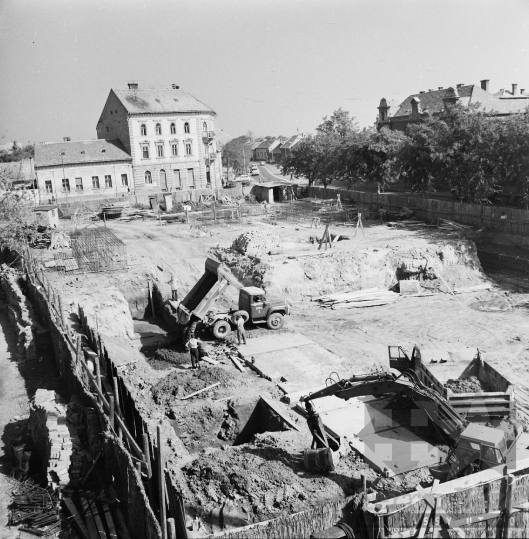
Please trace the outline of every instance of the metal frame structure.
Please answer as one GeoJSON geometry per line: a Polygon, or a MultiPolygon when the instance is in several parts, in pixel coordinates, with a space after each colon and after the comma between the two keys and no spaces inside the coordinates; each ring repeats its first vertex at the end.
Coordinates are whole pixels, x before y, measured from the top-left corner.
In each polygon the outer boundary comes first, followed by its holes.
{"type": "Polygon", "coordinates": [[[91,272],[113,272],[127,269],[127,254],[125,244],[119,239],[107,228],[101,227],[95,228],[85,228],[74,232],[71,236],[71,243],[73,255],[80,269],[91,272]]]}

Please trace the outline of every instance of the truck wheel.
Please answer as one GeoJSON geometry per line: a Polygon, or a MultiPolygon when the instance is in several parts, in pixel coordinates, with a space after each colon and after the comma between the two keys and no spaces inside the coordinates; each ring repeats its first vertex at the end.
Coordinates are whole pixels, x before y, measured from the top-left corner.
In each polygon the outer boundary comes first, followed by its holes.
{"type": "Polygon", "coordinates": [[[218,339],[225,339],[231,332],[231,326],[227,321],[223,320],[218,320],[213,326],[212,331],[214,336],[218,339]]]}
{"type": "Polygon", "coordinates": [[[523,197],[516,197],[515,201],[517,206],[521,208],[524,208],[525,206],[525,201],[523,197]]]}
{"type": "Polygon", "coordinates": [[[508,204],[508,197],[504,196],[500,196],[498,200],[499,200],[500,205],[505,206],[508,204]]]}
{"type": "Polygon", "coordinates": [[[272,313],[267,319],[267,324],[268,328],[274,330],[278,330],[282,328],[284,324],[284,318],[282,314],[280,313],[272,313]]]}
{"type": "Polygon", "coordinates": [[[234,324],[238,323],[237,322],[238,317],[241,316],[243,317],[244,323],[248,322],[249,318],[249,315],[247,311],[243,310],[239,310],[234,313],[231,318],[234,324]]]}

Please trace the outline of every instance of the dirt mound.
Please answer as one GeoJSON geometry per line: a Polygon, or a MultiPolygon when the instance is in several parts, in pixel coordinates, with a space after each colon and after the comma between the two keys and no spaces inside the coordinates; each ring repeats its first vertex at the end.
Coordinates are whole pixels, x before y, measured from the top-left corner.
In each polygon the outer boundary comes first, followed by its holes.
{"type": "Polygon", "coordinates": [[[277,235],[271,234],[265,230],[256,230],[243,233],[235,239],[232,245],[232,249],[240,253],[249,257],[259,257],[265,255],[282,253],[282,248],[280,239],[277,235]]]}
{"type": "Polygon", "coordinates": [[[207,398],[216,399],[230,395],[226,391],[236,386],[236,382],[231,374],[227,371],[214,365],[195,370],[173,372],[164,378],[151,389],[155,403],[171,407],[175,399],[179,399],[215,383],[220,382],[220,385],[206,392],[200,393],[195,397],[191,397],[188,401],[207,398]]]}
{"type": "Polygon", "coordinates": [[[190,356],[188,352],[178,352],[174,350],[160,348],[155,351],[149,359],[148,362],[151,367],[156,370],[166,370],[179,365],[190,363],[190,356]]]}
{"type": "MultiPolygon", "coordinates": [[[[238,526],[300,511],[314,505],[320,505],[331,499],[337,499],[353,493],[360,485],[360,479],[344,474],[342,469],[327,475],[311,474],[304,471],[302,453],[295,453],[277,447],[246,445],[237,447],[224,447],[220,450],[208,451],[182,469],[189,489],[187,504],[195,509],[198,515],[213,526],[220,515],[223,525],[238,526]]],[[[359,466],[364,464],[352,455],[353,462],[358,461],[359,466]]]]}
{"type": "Polygon", "coordinates": [[[276,257],[264,256],[260,259],[245,256],[235,249],[218,246],[212,251],[217,258],[224,262],[243,284],[261,286],[269,293],[296,299],[306,296],[326,294],[346,289],[357,290],[376,287],[390,289],[403,279],[416,279],[426,288],[447,291],[443,279],[452,287],[462,287],[483,282],[484,278],[474,242],[466,240],[459,240],[436,245],[431,244],[415,247],[378,248],[349,251],[338,250],[318,256],[304,256],[287,258],[283,256],[276,257]]]}
{"type": "Polygon", "coordinates": [[[502,312],[511,310],[513,307],[513,302],[509,298],[499,294],[493,294],[493,298],[486,299],[473,303],[469,305],[473,309],[484,312],[502,312]]]}
{"type": "Polygon", "coordinates": [[[445,387],[449,389],[454,393],[474,393],[485,392],[490,391],[489,387],[484,383],[480,381],[476,376],[472,376],[467,379],[450,379],[446,382],[445,387]]]}

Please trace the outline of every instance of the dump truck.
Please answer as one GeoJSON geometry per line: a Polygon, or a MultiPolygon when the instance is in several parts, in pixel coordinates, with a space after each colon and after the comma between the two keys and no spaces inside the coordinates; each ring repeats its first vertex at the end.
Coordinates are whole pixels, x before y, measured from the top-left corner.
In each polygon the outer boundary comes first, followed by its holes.
{"type": "Polygon", "coordinates": [[[213,258],[207,258],[205,265],[205,271],[199,280],[177,307],[177,318],[180,326],[189,328],[189,333],[193,333],[197,323],[201,321],[205,326],[211,329],[215,337],[219,339],[225,339],[236,326],[239,317],[254,324],[266,324],[271,330],[277,330],[283,327],[285,316],[291,313],[291,306],[280,298],[268,297],[262,289],[254,286],[242,287],[227,268],[213,258]],[[238,309],[230,309],[226,311],[219,311],[214,309],[214,305],[222,293],[230,284],[239,289],[239,296],[238,309]]]}
{"type": "Polygon", "coordinates": [[[408,372],[413,372],[422,384],[434,390],[440,395],[463,417],[473,419],[482,417],[491,418],[510,418],[515,419],[515,405],[513,385],[495,369],[483,359],[479,350],[469,351],[475,356],[470,362],[464,358],[458,358],[456,353],[443,352],[428,363],[424,362],[419,348],[415,345],[410,358],[402,346],[388,346],[389,367],[401,373],[408,372]],[[445,386],[448,379],[462,380],[470,378],[474,376],[493,391],[462,393],[455,393],[445,386]]]}
{"type": "MultiPolygon", "coordinates": [[[[341,442],[329,436],[312,403],[316,399],[328,396],[335,396],[346,401],[352,397],[367,396],[383,397],[389,395],[399,395],[407,397],[421,410],[425,413],[432,425],[451,448],[445,462],[430,468],[430,472],[433,477],[443,481],[456,477],[500,465],[514,458],[515,439],[509,438],[503,430],[472,423],[461,417],[448,401],[437,392],[423,384],[411,370],[398,375],[391,372],[359,375],[339,381],[300,399],[307,411],[307,423],[313,437],[312,454],[319,450],[324,455],[330,455],[328,472],[334,468],[333,455],[339,458],[341,448],[335,446],[341,442]]],[[[310,452],[305,453],[305,464],[308,456],[310,452]]]]}

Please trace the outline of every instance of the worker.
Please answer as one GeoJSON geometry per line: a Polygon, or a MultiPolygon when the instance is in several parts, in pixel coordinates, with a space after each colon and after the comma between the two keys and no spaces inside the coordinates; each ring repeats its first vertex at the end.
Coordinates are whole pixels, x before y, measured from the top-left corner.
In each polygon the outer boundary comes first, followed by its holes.
{"type": "Polygon", "coordinates": [[[246,338],[244,324],[245,322],[243,316],[239,316],[236,323],[237,329],[237,337],[238,343],[240,346],[242,340],[244,345],[246,345],[246,338]]]}
{"type": "Polygon", "coordinates": [[[199,342],[193,333],[189,340],[188,344],[190,352],[192,367],[194,369],[200,368],[200,361],[198,345],[199,342]]]}
{"type": "Polygon", "coordinates": [[[178,290],[177,292],[178,285],[178,281],[175,274],[173,272],[171,275],[171,279],[168,283],[171,287],[172,300],[177,302],[178,298],[178,290]]]}

